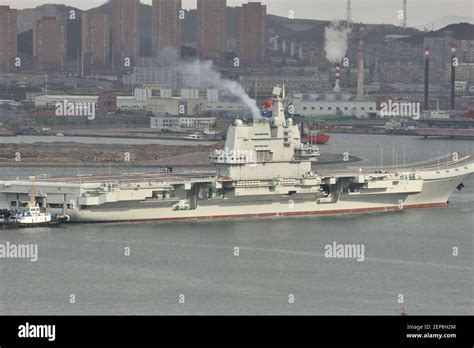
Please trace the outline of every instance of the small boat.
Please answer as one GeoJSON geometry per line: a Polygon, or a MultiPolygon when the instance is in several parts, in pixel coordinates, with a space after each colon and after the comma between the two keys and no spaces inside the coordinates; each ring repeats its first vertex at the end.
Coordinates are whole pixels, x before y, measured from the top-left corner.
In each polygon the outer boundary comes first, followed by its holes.
{"type": "Polygon", "coordinates": [[[43,213],[38,205],[31,206],[30,203],[27,203],[26,209],[18,213],[15,217],[15,221],[21,224],[27,225],[32,224],[40,224],[45,223],[53,221],[52,220],[51,214],[47,213],[43,213]]]}
{"type": "Polygon", "coordinates": [[[303,137],[303,141],[307,143],[320,145],[325,144],[329,141],[330,137],[330,136],[324,133],[315,133],[317,134],[304,135],[303,137]]]}
{"type": "Polygon", "coordinates": [[[300,126],[300,129],[301,139],[303,143],[321,145],[325,144],[329,141],[330,137],[330,136],[324,133],[320,132],[316,130],[312,130],[307,127],[306,128],[303,121],[300,126]]]}
{"type": "Polygon", "coordinates": [[[41,212],[39,205],[31,206],[28,202],[26,209],[21,211],[13,212],[15,213],[10,212],[2,217],[0,217],[0,229],[28,228],[33,227],[55,227],[59,226],[63,223],[69,221],[69,216],[53,216],[49,213],[41,212]]]}
{"type": "Polygon", "coordinates": [[[201,133],[195,132],[197,133],[194,133],[184,137],[184,139],[191,140],[204,140],[206,139],[204,135],[201,133]]]}

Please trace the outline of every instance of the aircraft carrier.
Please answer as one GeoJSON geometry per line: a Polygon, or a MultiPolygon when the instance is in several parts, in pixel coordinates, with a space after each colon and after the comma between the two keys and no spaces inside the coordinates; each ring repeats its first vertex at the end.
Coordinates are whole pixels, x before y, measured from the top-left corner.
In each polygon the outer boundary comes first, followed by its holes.
{"type": "Polygon", "coordinates": [[[474,164],[470,160],[470,156],[461,156],[441,164],[428,164],[398,168],[363,168],[333,172],[314,171],[320,151],[316,145],[302,143],[298,125],[285,115],[285,88],[275,87],[270,109],[265,111],[265,116],[247,124],[238,119],[229,127],[225,147],[210,154],[209,160],[215,167],[215,171],[207,173],[175,175],[170,173],[80,177],[37,180],[0,180],[0,207],[12,210],[22,210],[22,203],[31,199],[32,187],[35,187],[35,199],[39,206],[53,214],[69,215],[71,222],[117,222],[203,220],[313,215],[365,213],[446,206],[452,191],[463,188],[463,180],[474,172],[474,164]]]}

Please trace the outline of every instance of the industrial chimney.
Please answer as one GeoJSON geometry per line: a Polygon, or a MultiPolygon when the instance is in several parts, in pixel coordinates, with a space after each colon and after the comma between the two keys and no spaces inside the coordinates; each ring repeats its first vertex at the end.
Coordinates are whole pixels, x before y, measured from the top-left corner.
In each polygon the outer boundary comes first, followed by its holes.
{"type": "Polygon", "coordinates": [[[337,93],[341,93],[340,82],[340,66],[338,62],[336,65],[336,73],[335,78],[336,76],[335,83],[334,92],[337,93]]]}
{"type": "Polygon", "coordinates": [[[360,99],[364,98],[365,95],[364,90],[364,43],[363,34],[361,31],[359,34],[358,52],[357,55],[358,65],[357,86],[357,98],[360,99]]]}
{"type": "Polygon", "coordinates": [[[425,66],[424,79],[424,110],[428,110],[429,108],[429,57],[430,53],[429,48],[425,48],[424,53],[424,57],[425,63],[424,61],[425,66]]]}
{"type": "Polygon", "coordinates": [[[450,108],[451,110],[455,110],[455,80],[456,64],[457,60],[456,55],[456,44],[453,42],[451,46],[451,89],[450,108]]]}

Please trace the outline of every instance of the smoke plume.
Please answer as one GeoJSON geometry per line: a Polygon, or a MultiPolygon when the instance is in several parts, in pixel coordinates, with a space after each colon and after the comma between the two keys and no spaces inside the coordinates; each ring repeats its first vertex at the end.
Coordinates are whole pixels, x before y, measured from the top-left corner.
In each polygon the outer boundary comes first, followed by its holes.
{"type": "Polygon", "coordinates": [[[196,59],[189,61],[182,60],[178,55],[176,50],[172,48],[165,48],[160,51],[158,58],[158,65],[164,67],[173,67],[178,69],[182,82],[183,86],[190,88],[206,89],[215,88],[224,91],[241,100],[249,108],[255,120],[261,118],[260,111],[254,99],[250,98],[241,85],[237,82],[223,78],[218,72],[214,70],[212,61],[203,61],[196,59]]]}
{"type": "Polygon", "coordinates": [[[330,62],[334,63],[338,63],[345,57],[348,45],[347,41],[347,37],[351,30],[349,28],[342,26],[341,22],[337,21],[333,21],[329,26],[325,28],[325,44],[324,48],[326,53],[326,57],[330,62]]]}

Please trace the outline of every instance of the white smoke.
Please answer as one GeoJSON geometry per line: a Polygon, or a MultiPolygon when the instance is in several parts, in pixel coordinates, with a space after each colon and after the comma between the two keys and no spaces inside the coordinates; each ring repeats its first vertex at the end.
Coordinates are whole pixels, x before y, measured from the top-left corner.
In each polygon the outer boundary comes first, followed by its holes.
{"type": "Polygon", "coordinates": [[[261,118],[260,111],[254,99],[250,98],[243,88],[238,82],[223,78],[218,72],[214,70],[212,61],[203,61],[196,59],[189,61],[182,60],[178,55],[176,50],[172,48],[165,48],[160,51],[158,58],[158,65],[164,67],[174,67],[178,69],[184,86],[190,88],[196,88],[203,89],[215,88],[227,92],[231,95],[241,100],[249,108],[255,120],[261,118]]]}
{"type": "Polygon", "coordinates": [[[340,21],[333,21],[329,26],[325,28],[325,44],[324,48],[326,53],[326,57],[330,62],[334,63],[338,63],[345,57],[348,45],[348,34],[350,33],[351,29],[342,25],[340,21]]]}

